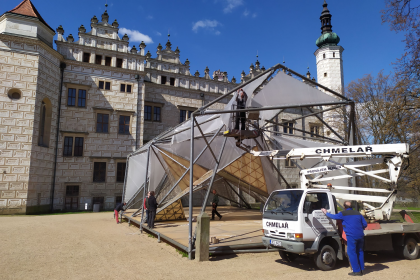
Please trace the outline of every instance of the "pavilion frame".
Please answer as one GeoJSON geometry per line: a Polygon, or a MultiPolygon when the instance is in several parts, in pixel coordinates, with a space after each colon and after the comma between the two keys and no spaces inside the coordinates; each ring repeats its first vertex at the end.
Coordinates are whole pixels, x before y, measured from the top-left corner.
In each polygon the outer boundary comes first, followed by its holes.
{"type": "MultiPolygon", "coordinates": [[[[190,126],[177,131],[173,131],[185,123],[182,123],[163,132],[152,140],[148,146],[129,155],[128,159],[133,156],[146,152],[148,153],[145,180],[144,184],[137,190],[134,196],[129,200],[127,204],[134,204],[139,201],[134,202],[135,197],[143,191],[142,201],[145,196],[150,182],[148,177],[151,151],[156,154],[155,149],[164,154],[180,166],[185,169],[181,177],[173,184],[169,190],[160,201],[159,204],[163,203],[187,174],[189,171],[189,216],[188,255],[188,259],[193,259],[195,236],[193,232],[192,219],[193,215],[194,169],[194,165],[208,148],[215,161],[212,177],[205,180],[211,179],[207,188],[205,197],[201,209],[201,213],[205,210],[209,194],[212,188],[221,158],[227,139],[224,139],[223,144],[217,156],[211,147],[212,142],[217,136],[221,135],[221,130],[227,125],[223,124],[213,132],[205,134],[200,126],[213,120],[219,118],[221,114],[241,112],[250,112],[270,110],[280,110],[276,115],[289,108],[305,108],[311,113],[294,119],[303,119],[310,116],[315,116],[337,136],[340,140],[333,139],[326,137],[317,138],[317,140],[322,138],[326,140],[346,145],[349,143],[356,144],[355,102],[348,98],[299,74],[292,70],[280,64],[277,64],[246,82],[239,85],[230,91],[198,109],[191,114],[190,121],[190,126]],[[272,72],[257,88],[264,84],[277,70],[282,70],[294,75],[315,86],[324,90],[341,99],[334,102],[327,102],[304,104],[299,104],[276,106],[266,106],[259,108],[251,108],[231,110],[215,110],[205,111],[211,106],[224,98],[228,97],[237,90],[268,73],[272,72]],[[166,153],[164,149],[157,147],[156,144],[169,142],[172,137],[187,130],[190,129],[190,149],[189,166],[184,165],[166,153]],[[317,115],[324,112],[350,105],[350,118],[348,124],[348,129],[344,138],[317,115]],[[194,155],[194,140],[204,138],[205,145],[196,157],[194,155]],[[331,106],[331,107],[315,112],[309,108],[313,106],[331,106]],[[214,117],[200,121],[198,117],[207,115],[214,115],[214,117]],[[198,128],[199,135],[195,136],[194,128],[198,128]]],[[[268,128],[274,125],[285,125],[282,123],[273,121],[274,117],[266,122],[262,127],[265,131],[283,134],[278,131],[269,131],[268,128]]],[[[140,229],[142,232],[144,211],[143,206],[135,212],[132,217],[141,212],[140,229]]],[[[245,204],[248,209],[250,206],[234,189],[228,180],[223,179],[227,185],[232,189],[245,204]]],[[[272,166],[286,184],[289,185],[279,170],[270,159],[271,166],[272,166]]],[[[312,138],[307,136],[287,135],[302,138],[312,138]]],[[[254,139],[257,146],[261,149],[264,148],[254,139]]],[[[123,198],[126,190],[126,183],[124,183],[123,198]]],[[[162,209],[168,207],[170,198],[162,209]]],[[[166,173],[167,172],[165,167],[157,156],[166,173]]],[[[303,130],[298,130],[309,134],[310,132],[303,130]]],[[[242,157],[246,153],[242,153],[238,158],[242,157]]]]}

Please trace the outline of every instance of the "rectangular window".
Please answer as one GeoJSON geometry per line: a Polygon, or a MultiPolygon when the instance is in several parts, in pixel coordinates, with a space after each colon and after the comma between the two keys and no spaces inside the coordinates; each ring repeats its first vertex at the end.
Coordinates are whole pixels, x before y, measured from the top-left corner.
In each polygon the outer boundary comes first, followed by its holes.
{"type": "Polygon", "coordinates": [[[121,68],[122,68],[123,63],[123,59],[117,58],[116,61],[116,67],[121,68]]]}
{"type": "Polygon", "coordinates": [[[296,167],[296,166],[293,160],[289,159],[286,159],[285,164],[286,167],[296,167]]]}
{"type": "Polygon", "coordinates": [[[132,85],[128,84],[120,84],[120,92],[124,92],[131,93],[132,87],[132,85]]]}
{"type": "Polygon", "coordinates": [[[166,76],[161,76],[161,84],[166,84],[167,78],[166,76]]]}
{"type": "Polygon", "coordinates": [[[116,181],[119,182],[124,182],[125,176],[126,167],[126,163],[124,162],[125,163],[119,162],[121,163],[117,163],[117,177],[116,181]]]}
{"type": "Polygon", "coordinates": [[[283,128],[283,132],[287,134],[293,134],[294,132],[293,128],[294,124],[293,122],[288,122],[284,124],[283,128]]]}
{"type": "Polygon", "coordinates": [[[76,102],[76,89],[74,88],[69,88],[68,91],[68,100],[67,105],[70,106],[75,106],[76,102]]]}
{"type": "Polygon", "coordinates": [[[93,180],[93,182],[105,182],[106,176],[106,162],[94,162],[93,180]]]}
{"type": "Polygon", "coordinates": [[[319,126],[314,125],[310,127],[311,137],[319,137],[319,126]]]}
{"type": "Polygon", "coordinates": [[[131,93],[132,91],[132,86],[127,84],[126,87],[126,91],[127,93],[131,93]]]}
{"type": "Polygon", "coordinates": [[[126,90],[126,85],[124,84],[120,84],[120,90],[121,92],[125,92],[126,90]]]}
{"type": "Polygon", "coordinates": [[[315,210],[320,210],[324,208],[328,210],[330,209],[329,204],[328,194],[326,193],[307,193],[306,195],[303,212],[304,213],[313,214],[311,213],[315,210]]]}
{"type": "Polygon", "coordinates": [[[184,122],[186,119],[187,115],[187,111],[185,110],[180,110],[180,123],[184,122]]]}
{"type": "Polygon", "coordinates": [[[104,89],[104,81],[99,81],[98,87],[100,88],[98,89],[104,89]]]}
{"type": "Polygon", "coordinates": [[[78,202],[79,190],[79,186],[66,186],[65,208],[67,210],[78,210],[78,202]]]}
{"type": "Polygon", "coordinates": [[[110,84],[112,83],[108,82],[105,82],[105,90],[110,90],[110,84]]]}
{"type": "Polygon", "coordinates": [[[90,58],[91,54],[89,53],[83,53],[83,62],[89,63],[90,62],[90,58]]]}
{"type": "Polygon", "coordinates": [[[108,133],[109,115],[107,114],[98,113],[97,116],[97,121],[96,132],[99,133],[108,133]]]}
{"type": "Polygon", "coordinates": [[[119,119],[119,134],[130,134],[129,128],[130,124],[130,116],[120,116],[119,119]]]}
{"type": "Polygon", "coordinates": [[[73,137],[66,137],[65,136],[64,141],[63,156],[72,156],[73,142],[73,137]]]}
{"type": "Polygon", "coordinates": [[[333,52],[333,57],[335,57],[335,52],[333,52]]]}
{"type": "Polygon", "coordinates": [[[175,85],[175,78],[172,78],[171,76],[170,81],[170,85],[173,86],[175,85]]]}
{"type": "Polygon", "coordinates": [[[154,115],[153,120],[155,121],[159,121],[160,123],[161,119],[161,108],[159,107],[154,107],[154,115]]]}
{"type": "Polygon", "coordinates": [[[85,107],[86,105],[86,90],[79,89],[78,94],[78,107],[85,107]]]}
{"type": "Polygon", "coordinates": [[[111,59],[112,61],[111,57],[105,57],[105,66],[111,66],[111,59]]]}
{"type": "Polygon", "coordinates": [[[146,120],[151,121],[152,119],[152,106],[145,105],[144,110],[145,111],[144,120],[146,120]]]}
{"type": "Polygon", "coordinates": [[[188,119],[192,118],[191,117],[191,113],[192,115],[193,111],[188,111],[188,119]]]}
{"type": "Polygon", "coordinates": [[[95,64],[101,65],[102,63],[102,56],[100,55],[96,55],[95,58],[95,64]]]}
{"type": "Polygon", "coordinates": [[[74,156],[83,156],[83,146],[84,138],[82,137],[75,137],[75,141],[73,142],[75,142],[74,151],[74,156]]]}

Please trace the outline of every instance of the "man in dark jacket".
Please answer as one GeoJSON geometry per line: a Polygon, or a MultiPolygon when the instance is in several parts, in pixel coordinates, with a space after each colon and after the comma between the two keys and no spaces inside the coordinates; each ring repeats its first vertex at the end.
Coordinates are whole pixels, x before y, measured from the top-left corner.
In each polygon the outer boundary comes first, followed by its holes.
{"type": "MultiPolygon", "coordinates": [[[[236,99],[237,105],[237,109],[245,109],[247,100],[248,99],[247,95],[243,90],[242,88],[238,90],[238,93],[236,99]]],[[[239,122],[241,122],[241,130],[245,130],[246,116],[246,112],[236,112],[236,118],[235,129],[239,130],[239,122]]]]}
{"type": "Polygon", "coordinates": [[[222,215],[221,215],[217,212],[217,208],[219,201],[219,197],[216,191],[216,190],[211,191],[213,192],[212,209],[212,219],[210,220],[214,220],[215,213],[219,218],[219,221],[222,217],[222,215]]]}
{"type": "Polygon", "coordinates": [[[344,203],[345,210],[337,214],[333,214],[327,213],[327,210],[323,208],[320,210],[330,218],[342,221],[343,229],[346,235],[347,239],[347,252],[353,272],[350,272],[349,275],[354,276],[359,276],[363,275],[364,265],[364,253],[363,249],[364,245],[364,230],[367,226],[367,222],[364,218],[359,212],[352,209],[350,200],[344,203]]]}
{"type": "Polygon", "coordinates": [[[119,221],[119,217],[118,219],[119,213],[120,211],[124,211],[125,210],[124,207],[126,205],[125,201],[124,203],[121,203],[117,204],[117,205],[114,210],[114,215],[116,219],[117,224],[121,223],[119,221]]]}
{"type": "Polygon", "coordinates": [[[148,207],[148,198],[150,197],[150,193],[149,191],[146,198],[144,198],[144,204],[143,206],[145,210],[146,214],[146,218],[145,219],[147,223],[148,221],[149,210],[148,207]]]}
{"type": "Polygon", "coordinates": [[[148,208],[149,212],[148,219],[148,227],[152,229],[154,228],[154,222],[156,214],[156,212],[158,204],[157,204],[154,191],[152,191],[151,190],[150,195],[147,201],[148,201],[148,208]]]}

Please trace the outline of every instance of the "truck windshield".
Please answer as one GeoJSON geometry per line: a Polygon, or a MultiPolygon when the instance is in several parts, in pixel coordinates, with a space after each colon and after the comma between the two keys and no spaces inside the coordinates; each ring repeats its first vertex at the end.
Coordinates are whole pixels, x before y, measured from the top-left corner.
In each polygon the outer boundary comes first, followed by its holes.
{"type": "Polygon", "coordinates": [[[264,211],[272,213],[272,214],[276,213],[285,213],[293,215],[297,213],[300,201],[303,194],[303,190],[288,190],[282,191],[273,192],[266,204],[264,211]]]}

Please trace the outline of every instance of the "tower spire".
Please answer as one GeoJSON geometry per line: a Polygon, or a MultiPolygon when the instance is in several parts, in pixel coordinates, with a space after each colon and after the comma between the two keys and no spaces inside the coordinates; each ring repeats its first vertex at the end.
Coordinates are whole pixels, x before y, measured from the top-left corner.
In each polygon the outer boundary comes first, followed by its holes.
{"type": "Polygon", "coordinates": [[[332,32],[331,18],[332,16],[329,11],[327,7],[328,5],[326,1],[327,0],[324,0],[323,7],[323,9],[320,17],[322,34],[328,33],[332,32]]]}

